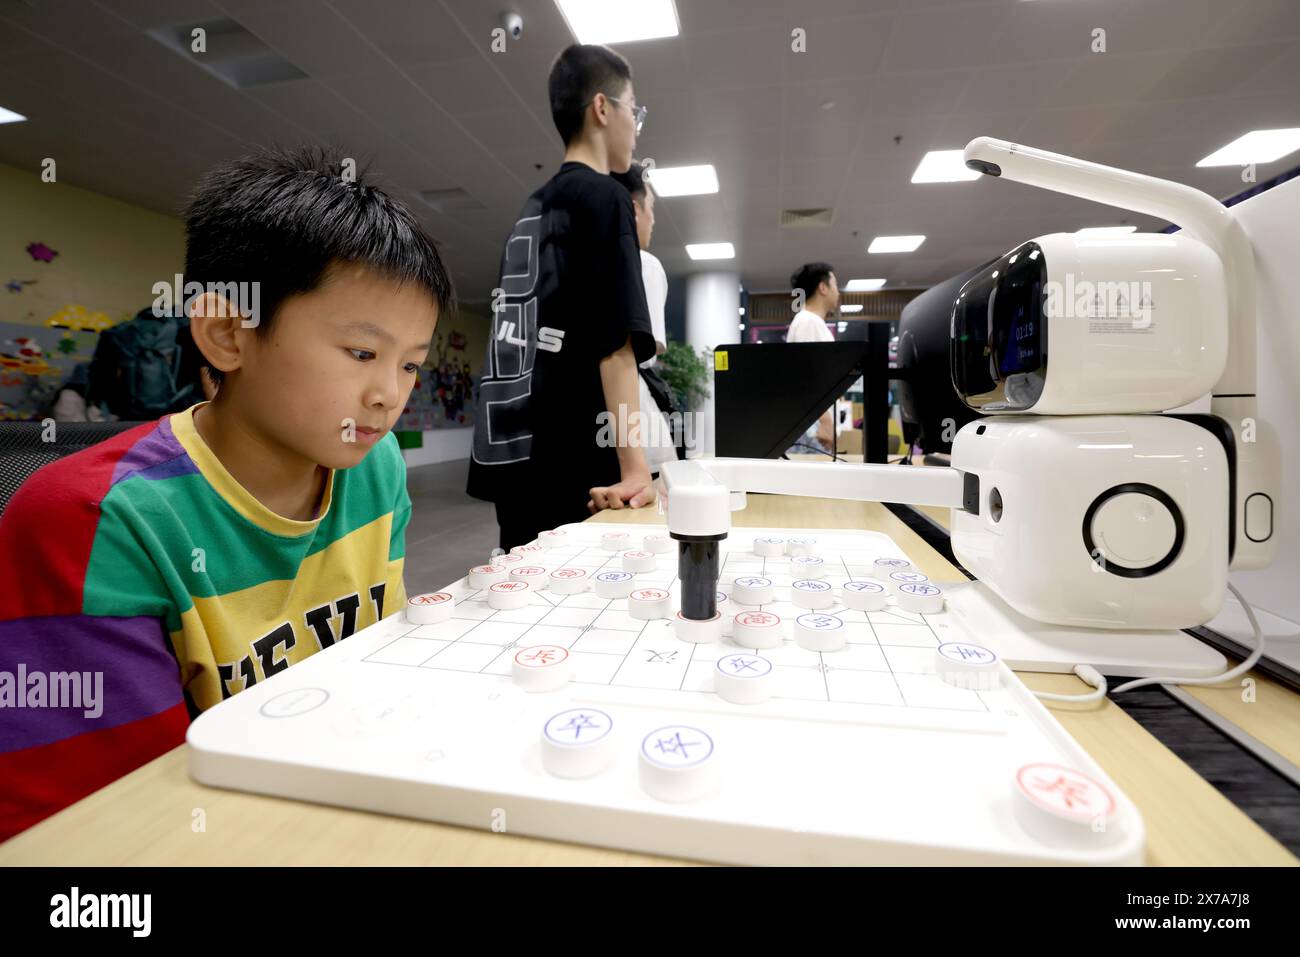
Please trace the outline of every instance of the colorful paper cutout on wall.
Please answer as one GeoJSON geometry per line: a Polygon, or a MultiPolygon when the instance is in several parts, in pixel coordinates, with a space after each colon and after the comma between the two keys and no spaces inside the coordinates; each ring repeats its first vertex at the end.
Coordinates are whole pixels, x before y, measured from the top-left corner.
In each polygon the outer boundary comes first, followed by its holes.
{"type": "Polygon", "coordinates": [[[35,261],[51,263],[59,253],[47,245],[43,242],[34,242],[26,245],[26,250],[35,261]]]}
{"type": "Polygon", "coordinates": [[[12,293],[21,293],[26,286],[37,284],[38,280],[25,280],[11,279],[5,284],[7,290],[12,293]]]}
{"type": "Polygon", "coordinates": [[[65,328],[74,330],[100,332],[110,327],[114,324],[107,314],[101,311],[91,312],[79,304],[70,304],[49,317],[45,322],[46,327],[65,328]]]}
{"type": "Polygon", "coordinates": [[[0,420],[38,420],[49,414],[60,387],[66,382],[79,364],[89,362],[98,341],[98,332],[51,328],[35,323],[34,318],[30,323],[0,321],[0,420]]]}
{"type": "Polygon", "coordinates": [[[25,375],[45,375],[52,371],[45,357],[44,352],[39,343],[29,337],[19,337],[5,342],[0,350],[0,369],[25,375]]]}

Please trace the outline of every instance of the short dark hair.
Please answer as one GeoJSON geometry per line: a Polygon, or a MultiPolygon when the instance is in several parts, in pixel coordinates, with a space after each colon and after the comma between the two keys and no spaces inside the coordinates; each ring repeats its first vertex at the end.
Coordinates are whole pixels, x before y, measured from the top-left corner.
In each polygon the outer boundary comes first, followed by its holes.
{"type": "Polygon", "coordinates": [[[548,91],[553,121],[566,146],[581,132],[586,108],[598,92],[610,97],[619,97],[624,85],[632,80],[631,66],[624,57],[605,46],[572,44],[559,54],[551,67],[548,83],[548,91]]]}
{"type": "Polygon", "coordinates": [[[634,200],[644,200],[649,190],[644,173],[644,168],[640,162],[634,159],[627,171],[622,173],[611,173],[612,177],[618,182],[625,187],[634,200]]]}
{"type": "Polygon", "coordinates": [[[792,290],[802,290],[806,299],[815,296],[819,285],[823,282],[829,280],[830,276],[834,271],[834,267],[826,262],[811,262],[803,265],[792,274],[790,281],[792,290]]]}
{"type": "MultiPolygon", "coordinates": [[[[268,148],[213,169],[201,180],[186,209],[185,283],[260,282],[257,336],[268,335],[279,306],[288,297],[317,289],[332,264],[359,264],[397,282],[414,282],[432,295],[440,314],[454,307],[454,287],[433,242],[408,207],[364,180],[366,169],[356,171],[353,163],[344,177],[344,159],[336,150],[309,147],[293,149],[268,148]]],[[[211,368],[213,380],[220,385],[223,373],[211,368]]]]}

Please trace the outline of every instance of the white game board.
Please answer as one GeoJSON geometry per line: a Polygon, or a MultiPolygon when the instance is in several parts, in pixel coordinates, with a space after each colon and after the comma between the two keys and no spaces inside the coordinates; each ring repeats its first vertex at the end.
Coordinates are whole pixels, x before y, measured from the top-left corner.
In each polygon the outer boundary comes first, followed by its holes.
{"type": "MultiPolygon", "coordinates": [[[[808,652],[788,636],[782,647],[761,651],[680,641],[669,620],[641,621],[628,616],[627,600],[539,591],[519,610],[494,610],[463,579],[447,588],[457,602],[449,622],[411,626],[400,611],[199,716],[189,730],[191,775],[201,783],[539,837],[700,859],[752,864],[1142,863],[1145,827],[1134,806],[1012,673],[1000,664],[1000,688],[969,691],[945,682],[934,672],[935,648],[946,642],[980,643],[956,615],[850,611],[839,603],[821,612],[843,620],[848,644],[838,652],[808,652]],[[677,804],[650,797],[639,783],[639,749],[670,725],[707,735],[718,784],[711,795],[677,804]],[[583,780],[554,777],[542,767],[541,734],[550,717],[574,709],[612,722],[618,755],[608,769],[583,780]],[[773,666],[775,693],[764,705],[734,705],[713,693],[713,670],[719,657],[738,651],[761,657],[773,666]],[[574,679],[561,691],[526,694],[511,679],[511,660],[521,647],[563,645],[574,659],[574,679]]],[[[824,580],[835,586],[866,577],[869,561],[904,555],[889,537],[877,532],[734,528],[722,546],[720,590],[729,595],[737,576],[760,575],[773,581],[778,601],[761,607],[788,622],[807,611],[789,604],[789,560],[754,555],[755,537],[810,537],[831,568],[824,580]]],[[[663,526],[567,525],[568,545],[526,557],[533,566],[620,569],[622,556],[600,547],[603,532],[627,531],[635,548],[663,526]]],[[[657,555],[656,570],[636,575],[636,586],[668,589],[677,607],[676,554],[657,555]]]]}

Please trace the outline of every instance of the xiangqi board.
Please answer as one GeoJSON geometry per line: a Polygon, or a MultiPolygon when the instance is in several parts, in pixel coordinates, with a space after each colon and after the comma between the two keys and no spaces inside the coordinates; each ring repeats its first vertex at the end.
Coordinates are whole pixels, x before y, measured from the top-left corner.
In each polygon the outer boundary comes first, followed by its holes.
{"type": "Polygon", "coordinates": [[[492,830],[669,855],[748,864],[1136,864],[1142,861],[1145,828],[1134,806],[1001,661],[943,603],[942,586],[929,583],[888,536],[866,531],[734,528],[721,547],[717,622],[690,622],[678,618],[675,545],[661,526],[571,525],[472,569],[466,577],[237,695],[196,719],[189,732],[191,774],[202,783],[492,830]]]}

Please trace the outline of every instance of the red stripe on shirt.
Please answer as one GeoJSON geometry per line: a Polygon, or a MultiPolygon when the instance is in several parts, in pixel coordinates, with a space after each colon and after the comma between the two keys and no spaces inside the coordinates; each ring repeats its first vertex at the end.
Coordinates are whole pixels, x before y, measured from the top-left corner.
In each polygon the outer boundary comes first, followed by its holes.
{"type": "Polygon", "coordinates": [[[77,614],[82,611],[85,575],[100,515],[100,502],[110,489],[115,466],[131,447],[157,427],[157,423],[145,423],[81,451],[47,464],[27,478],[0,515],[0,582],[4,582],[4,594],[0,602],[0,620],[28,617],[77,614]]]}

